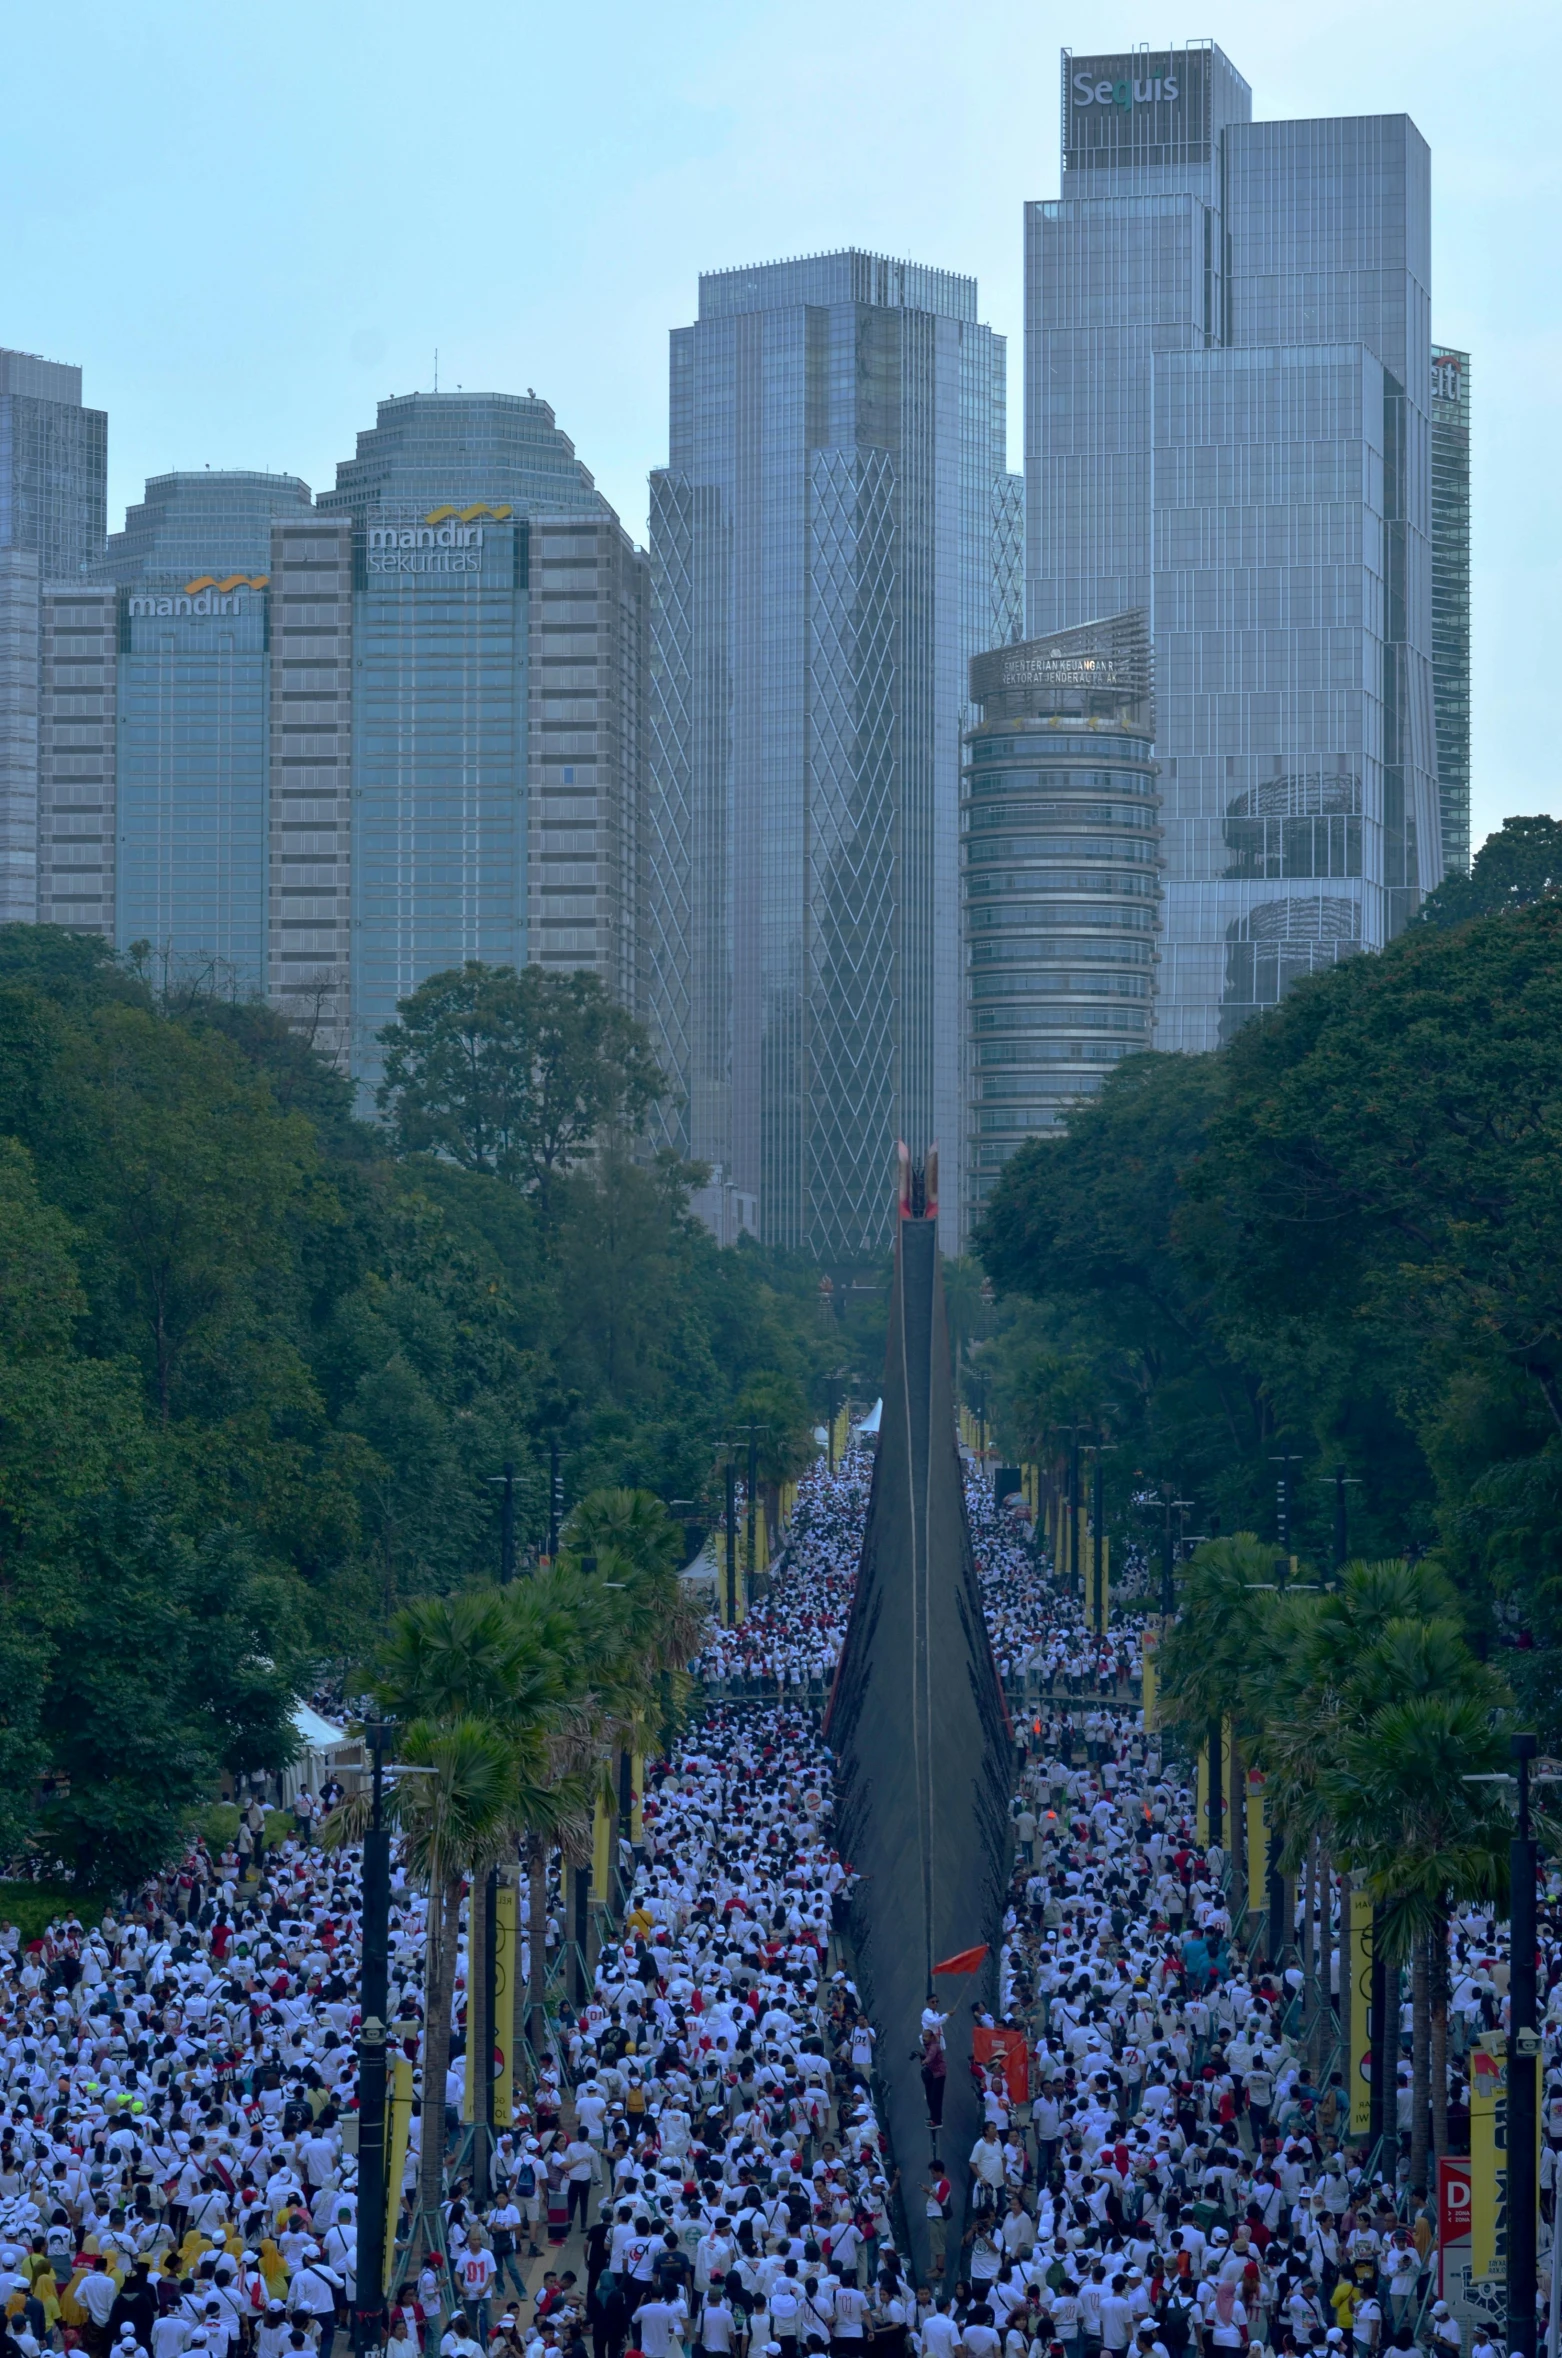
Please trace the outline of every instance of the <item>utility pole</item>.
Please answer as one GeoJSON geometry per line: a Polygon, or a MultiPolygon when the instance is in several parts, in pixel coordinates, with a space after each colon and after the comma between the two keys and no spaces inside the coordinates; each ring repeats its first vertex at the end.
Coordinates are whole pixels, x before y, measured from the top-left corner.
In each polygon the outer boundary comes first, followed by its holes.
{"type": "Polygon", "coordinates": [[[353,2348],[363,2358],[383,2347],[385,2331],[384,2283],[387,2197],[385,2140],[390,1836],[383,1814],[383,1778],[391,1725],[378,1719],[365,1723],[364,1739],[371,1761],[371,1818],[364,1837],[363,1925],[358,2093],[359,2105],[358,2212],[356,2230],[356,2286],[353,2316],[353,2348]]]}
{"type": "Polygon", "coordinates": [[[501,1506],[501,1553],[500,1580],[502,1585],[508,1585],[514,1578],[516,1567],[516,1545],[514,1491],[515,1468],[512,1460],[506,1459],[502,1474],[488,1479],[496,1486],[503,1485],[503,1495],[501,1506]]]}
{"type": "Polygon", "coordinates": [[[736,1501],[736,1459],[729,1448],[725,1468],[726,1572],[727,1621],[729,1628],[737,1625],[736,1501]]]}
{"type": "Polygon", "coordinates": [[[1537,2274],[1537,2084],[1540,2041],[1537,2025],[1536,1924],[1536,1848],[1530,1828],[1530,1765],[1538,1750],[1536,1734],[1523,1730],[1509,1738],[1517,1785],[1517,1819],[1510,1851],[1510,2028],[1508,2048],[1507,2345],[1510,2358],[1535,2358],[1537,2274]]]}
{"type": "Polygon", "coordinates": [[[1172,1518],[1174,1501],[1168,1492],[1164,1497],[1164,1513],[1161,1556],[1160,1589],[1160,1611],[1163,1624],[1169,1627],[1175,1612],[1174,1545],[1172,1518]]]}
{"type": "Polygon", "coordinates": [[[549,1496],[548,1551],[550,1563],[557,1561],[562,1502],[562,1493],[558,1436],[554,1431],[549,1437],[549,1496]]]}
{"type": "Polygon", "coordinates": [[[1093,1530],[1092,1537],[1094,1584],[1098,1635],[1105,1637],[1107,1628],[1107,1607],[1105,1575],[1104,1502],[1104,1445],[1098,1440],[1095,1451],[1092,1515],[1093,1530]]]}
{"type": "MultiPolygon", "coordinates": [[[[1531,1765],[1539,1748],[1533,1731],[1517,1731],[1508,1742],[1515,1773],[1489,1772],[1466,1776],[1464,1782],[1513,1784],[1516,1789],[1516,1821],[1510,1845],[1510,2022],[1507,2049],[1506,2335],[1509,2358],[1536,2358],[1538,2074],[1541,2042],[1537,2025],[1536,1912],[1536,1848],[1530,1820],[1531,1765]]],[[[1549,1772],[1532,1781],[1558,1782],[1549,1772]]]]}
{"type": "Polygon", "coordinates": [[[1286,1452],[1271,1458],[1281,1469],[1276,1484],[1277,1543],[1279,1555],[1288,1561],[1291,1550],[1289,1528],[1290,1500],[1289,1467],[1303,1462],[1300,1453],[1286,1452]]]}
{"type": "Polygon", "coordinates": [[[1080,1427],[1075,1426],[1070,1429],[1069,1496],[1069,1545],[1070,1577],[1069,1594],[1074,1595],[1074,1584],[1080,1573],[1078,1558],[1078,1534],[1081,1505],[1080,1452],[1080,1427]]]}
{"type": "MultiPolygon", "coordinates": [[[[497,1957],[496,1950],[498,1871],[491,1867],[484,1881],[480,1903],[475,1880],[471,1892],[471,1923],[469,1927],[469,1961],[480,1969],[483,1995],[483,2047],[472,2049],[472,2082],[474,2102],[474,2196],[479,2203],[488,2201],[495,2128],[493,2054],[496,2038],[497,1957]]],[[[476,2007],[470,2002],[477,1989],[477,1973],[469,1971],[468,2036],[471,2040],[476,2026],[476,2007]]],[[[506,2047],[512,2034],[507,2028],[506,2047]]]]}
{"type": "Polygon", "coordinates": [[[1338,1464],[1331,1476],[1319,1478],[1334,1489],[1334,1504],[1332,1545],[1332,1570],[1337,1580],[1348,1558],[1348,1527],[1346,1489],[1356,1483],[1356,1478],[1348,1475],[1344,1464],[1338,1464]]]}

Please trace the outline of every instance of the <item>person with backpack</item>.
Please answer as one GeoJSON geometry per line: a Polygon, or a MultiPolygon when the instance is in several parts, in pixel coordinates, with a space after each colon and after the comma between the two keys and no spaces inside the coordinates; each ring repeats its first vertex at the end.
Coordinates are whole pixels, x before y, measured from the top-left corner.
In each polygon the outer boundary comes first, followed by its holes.
{"type": "MultiPolygon", "coordinates": [[[[516,2161],[510,2185],[510,2197],[528,2234],[527,2254],[534,2257],[543,2256],[535,2235],[543,2216],[543,2198],[539,2180],[537,2146],[535,2138],[527,2136],[523,2142],[516,2161]]],[[[519,2225],[516,2230],[518,2247],[519,2225]]]]}

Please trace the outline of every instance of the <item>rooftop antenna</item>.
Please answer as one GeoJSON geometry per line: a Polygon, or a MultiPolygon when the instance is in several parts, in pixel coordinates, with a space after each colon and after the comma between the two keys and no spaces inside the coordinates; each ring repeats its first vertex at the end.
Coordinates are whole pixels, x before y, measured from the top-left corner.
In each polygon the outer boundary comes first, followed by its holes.
{"type": "Polygon", "coordinates": [[[434,351],[434,380],[433,389],[437,394],[438,388],[438,348],[436,347],[434,351]]]}

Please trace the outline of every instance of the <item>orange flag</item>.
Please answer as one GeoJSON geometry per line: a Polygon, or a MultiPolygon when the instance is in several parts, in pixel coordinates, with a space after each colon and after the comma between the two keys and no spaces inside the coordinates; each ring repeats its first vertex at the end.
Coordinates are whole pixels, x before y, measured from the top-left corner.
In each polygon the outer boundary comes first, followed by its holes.
{"type": "Polygon", "coordinates": [[[934,1963],[931,1970],[934,1975],[962,1975],[976,1972],[981,1966],[989,1952],[989,1944],[983,1943],[955,1954],[943,1961],[934,1963]]]}

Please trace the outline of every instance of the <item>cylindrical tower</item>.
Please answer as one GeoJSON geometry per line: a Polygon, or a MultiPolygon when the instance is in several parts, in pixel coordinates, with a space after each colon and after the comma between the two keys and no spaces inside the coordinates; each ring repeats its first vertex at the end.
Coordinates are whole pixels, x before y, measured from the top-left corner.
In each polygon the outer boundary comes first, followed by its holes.
{"type": "Polygon", "coordinates": [[[1142,610],[1136,610],[979,656],[970,665],[971,696],[982,716],[966,735],[962,788],[962,888],[965,956],[969,1206],[978,1216],[1006,1157],[1026,1138],[1054,1133],[1081,1096],[1096,1089],[1116,1061],[1152,1045],[1162,861],[1148,625],[1142,610]]]}

